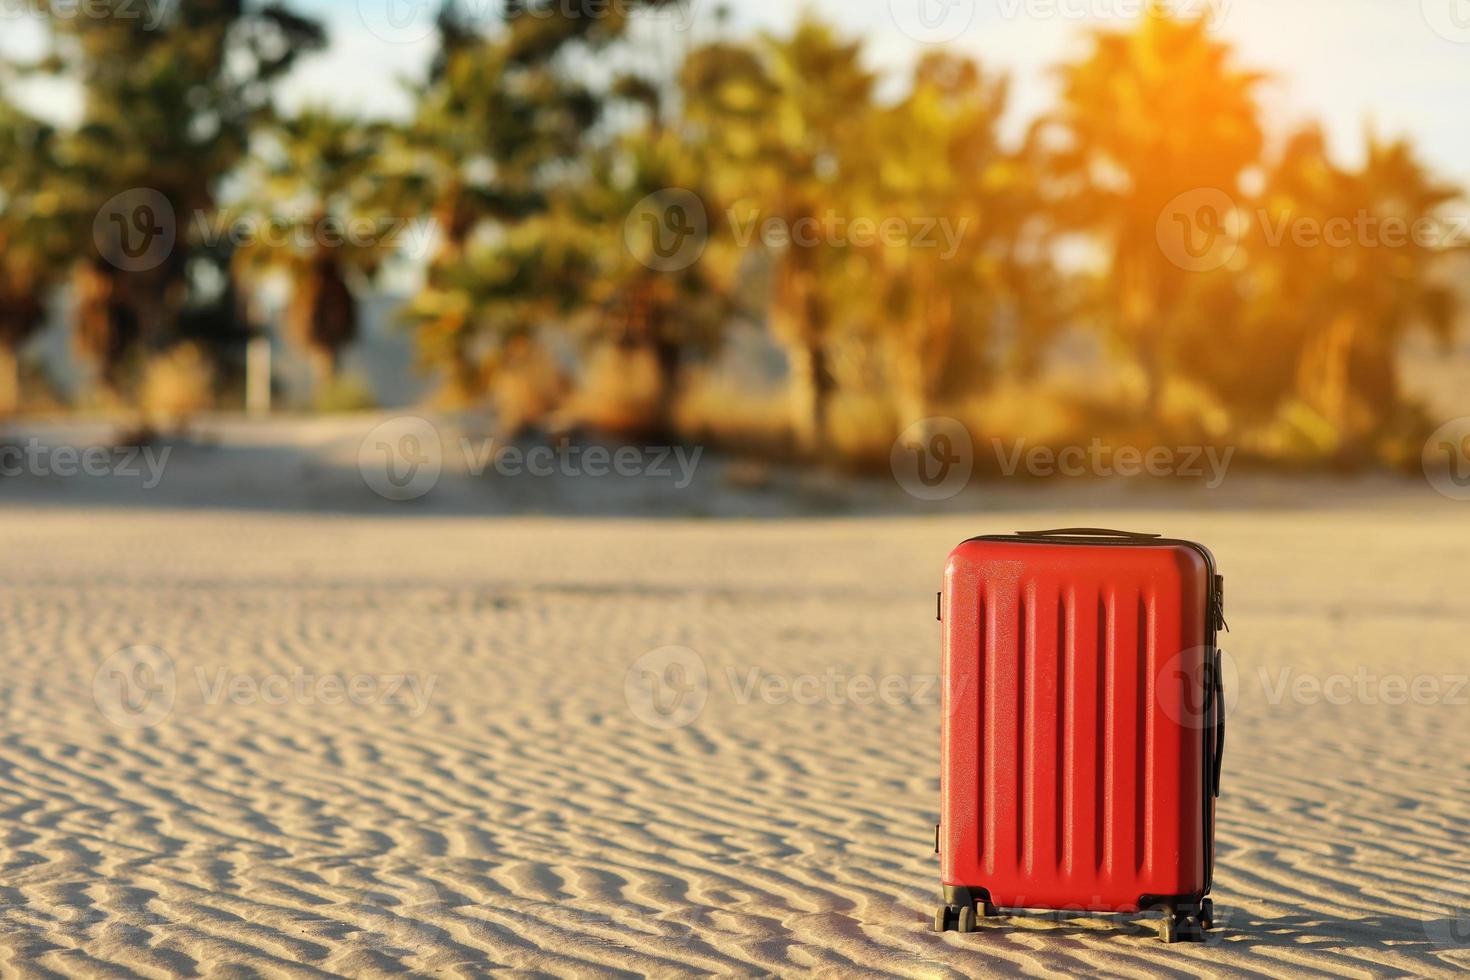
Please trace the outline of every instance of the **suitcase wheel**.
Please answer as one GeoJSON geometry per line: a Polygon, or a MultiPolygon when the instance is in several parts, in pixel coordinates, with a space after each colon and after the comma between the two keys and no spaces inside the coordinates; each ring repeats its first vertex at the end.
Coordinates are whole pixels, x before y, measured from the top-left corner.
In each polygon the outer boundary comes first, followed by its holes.
{"type": "MultiPolygon", "coordinates": [[[[971,905],[956,906],[952,905],[942,905],[937,908],[934,916],[933,931],[942,932],[952,929],[961,933],[973,933],[977,927],[977,909],[971,905]]],[[[987,911],[981,914],[990,915],[994,914],[994,907],[986,904],[987,911]]]]}
{"type": "Polygon", "coordinates": [[[1213,913],[1214,909],[1212,900],[1207,898],[1202,901],[1201,913],[1199,917],[1199,922],[1201,929],[1208,930],[1213,927],[1213,913]]]}
{"type": "Polygon", "coordinates": [[[1204,928],[1201,915],[1181,911],[1168,913],[1159,925],[1159,939],[1166,944],[1172,944],[1180,942],[1204,942],[1204,928]]]}

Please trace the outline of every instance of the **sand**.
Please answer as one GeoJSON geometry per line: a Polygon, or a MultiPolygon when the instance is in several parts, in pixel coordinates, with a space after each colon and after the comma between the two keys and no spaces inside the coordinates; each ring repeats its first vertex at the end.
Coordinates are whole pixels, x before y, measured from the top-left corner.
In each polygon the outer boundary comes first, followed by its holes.
{"type": "Polygon", "coordinates": [[[1412,480],[1346,494],[1273,486],[1245,506],[1229,495],[1085,510],[1086,488],[973,501],[965,513],[735,519],[476,515],[465,501],[504,499],[482,480],[416,506],[374,501],[357,486],[351,506],[332,507],[319,464],[272,483],[258,448],[237,431],[148,493],[25,476],[0,481],[0,625],[5,730],[0,735],[0,966],[9,975],[434,976],[740,975],[1454,975],[1470,969],[1470,697],[1464,685],[1470,504],[1448,502],[1412,480]],[[1160,530],[1209,542],[1227,575],[1236,684],[1219,821],[1216,931],[1205,946],[1160,945],[1149,922],[1089,916],[1008,918],[972,936],[928,932],[938,877],[931,835],[937,807],[936,581],[947,548],[971,533],[1078,522],[1160,530]],[[209,508],[210,487],[250,485],[258,507],[209,508]],[[651,708],[642,671],[673,665],[663,713],[651,708]]]}

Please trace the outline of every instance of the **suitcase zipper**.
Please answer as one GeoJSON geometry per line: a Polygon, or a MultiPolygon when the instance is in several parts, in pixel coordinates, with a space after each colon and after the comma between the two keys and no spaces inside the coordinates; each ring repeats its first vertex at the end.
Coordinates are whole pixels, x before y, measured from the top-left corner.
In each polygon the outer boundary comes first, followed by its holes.
{"type": "Polygon", "coordinates": [[[1216,631],[1222,629],[1226,632],[1231,632],[1224,615],[1224,576],[1217,573],[1214,577],[1214,593],[1213,608],[1216,621],[1216,631]]]}

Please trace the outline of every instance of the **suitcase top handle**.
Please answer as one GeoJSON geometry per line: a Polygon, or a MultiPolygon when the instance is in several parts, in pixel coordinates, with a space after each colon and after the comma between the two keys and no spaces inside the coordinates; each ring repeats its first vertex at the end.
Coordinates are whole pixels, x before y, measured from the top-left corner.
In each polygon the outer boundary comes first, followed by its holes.
{"type": "Polygon", "coordinates": [[[1160,538],[1161,534],[1130,532],[1110,529],[1090,528],[1066,528],[1060,529],[1033,531],[1022,531],[1016,532],[1019,536],[1032,537],[1059,536],[1079,537],[1083,536],[1092,537],[1115,537],[1133,539],[1153,539],[1160,538]]]}

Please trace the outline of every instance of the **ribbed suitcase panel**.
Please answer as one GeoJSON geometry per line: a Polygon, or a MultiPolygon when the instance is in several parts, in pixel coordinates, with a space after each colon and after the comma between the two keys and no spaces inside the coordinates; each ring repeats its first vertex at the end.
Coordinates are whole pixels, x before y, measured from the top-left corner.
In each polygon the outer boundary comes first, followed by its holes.
{"type": "Polygon", "coordinates": [[[946,683],[942,839],[946,882],[988,888],[1002,905],[1128,909],[1141,895],[1185,893],[1202,886],[1201,770],[1197,726],[1180,726],[1178,706],[1189,693],[1187,671],[1161,671],[1203,639],[1203,589],[1166,549],[1079,548],[1066,564],[1035,560],[1056,547],[994,544],[967,561],[952,562],[947,576],[946,683]]]}

